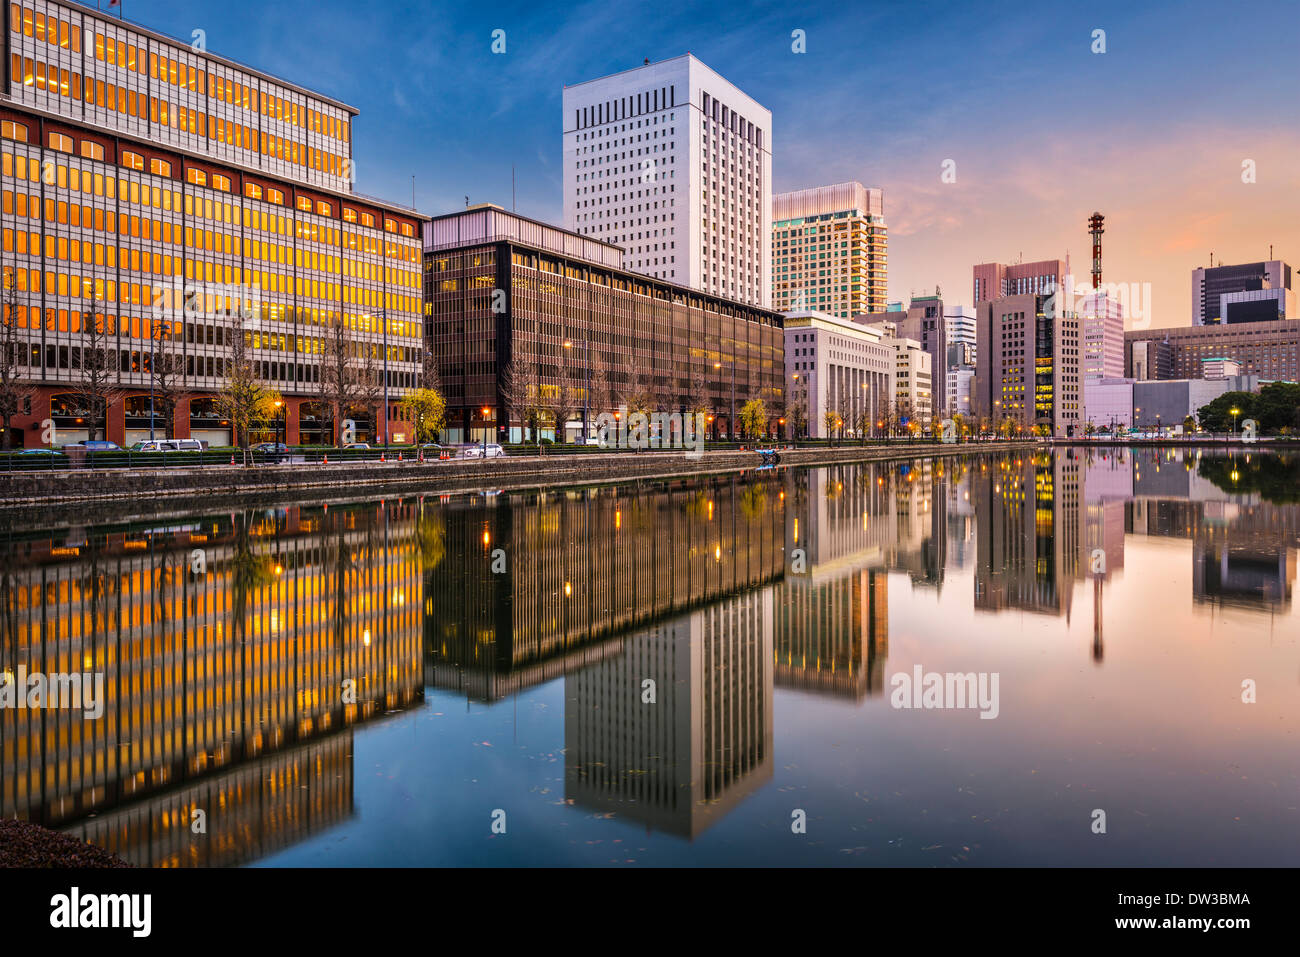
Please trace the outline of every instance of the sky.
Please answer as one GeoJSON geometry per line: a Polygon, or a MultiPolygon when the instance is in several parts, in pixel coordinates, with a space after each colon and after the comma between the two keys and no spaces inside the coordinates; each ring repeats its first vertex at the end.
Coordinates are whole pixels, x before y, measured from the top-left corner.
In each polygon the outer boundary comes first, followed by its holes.
{"type": "Polygon", "coordinates": [[[433,215],[464,207],[465,199],[510,206],[512,166],[519,213],[562,224],[562,87],[689,51],[772,111],[774,192],[853,180],[883,188],[889,235],[889,299],[943,290],[948,301],[971,306],[972,264],[1067,257],[1081,282],[1090,268],[1089,214],[1105,213],[1104,282],[1124,284],[1145,315],[1129,318],[1130,328],[1189,325],[1192,269],[1214,262],[1249,262],[1274,257],[1300,264],[1300,60],[1294,55],[1297,6],[1274,3],[843,3],[498,2],[460,3],[224,0],[123,0],[126,18],[181,39],[204,29],[208,50],[340,99],[361,110],[352,135],[359,191],[409,204],[433,215]],[[491,53],[494,30],[505,30],[505,53],[491,53]],[[806,53],[792,52],[794,30],[805,31],[806,53]],[[956,181],[940,178],[948,159],[956,181]]]}

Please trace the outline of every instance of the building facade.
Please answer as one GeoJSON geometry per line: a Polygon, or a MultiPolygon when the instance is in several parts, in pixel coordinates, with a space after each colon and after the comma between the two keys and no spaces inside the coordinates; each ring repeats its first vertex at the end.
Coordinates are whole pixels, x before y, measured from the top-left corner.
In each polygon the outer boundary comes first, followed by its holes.
{"type": "Polygon", "coordinates": [[[884,311],[887,291],[887,230],[883,210],[883,190],[852,182],[779,194],[774,197],[772,245],[773,307],[783,312],[814,310],[847,319],[859,314],[884,311]]]}
{"type": "Polygon", "coordinates": [[[1241,372],[1256,375],[1265,380],[1300,381],[1300,320],[1286,320],[1252,322],[1228,325],[1193,326],[1133,331],[1125,333],[1125,376],[1138,379],[1197,378],[1202,376],[1205,360],[1230,359],[1238,363],[1241,372]]]}
{"type": "Polygon", "coordinates": [[[931,356],[922,343],[910,338],[888,337],[885,342],[895,353],[894,398],[893,407],[890,411],[893,427],[899,431],[928,431],[931,427],[934,405],[934,378],[931,356]]]}
{"type": "Polygon", "coordinates": [[[855,316],[853,321],[890,330],[888,334],[919,342],[930,358],[930,370],[933,382],[929,405],[935,413],[948,411],[953,404],[946,388],[950,356],[950,344],[961,342],[970,345],[970,356],[958,356],[972,363],[975,346],[975,313],[970,307],[947,304],[937,288],[934,295],[912,297],[906,310],[891,310],[855,316]],[[962,337],[954,341],[953,335],[962,337]]]}
{"type": "Polygon", "coordinates": [[[996,262],[974,265],[973,270],[973,300],[977,306],[982,302],[1022,294],[1040,294],[1049,295],[1064,283],[1069,271],[1068,265],[1062,260],[1045,260],[1026,263],[1005,264],[996,262]]]}
{"type": "Polygon", "coordinates": [[[839,434],[860,435],[864,428],[871,434],[878,434],[881,425],[873,425],[881,420],[893,402],[895,354],[882,332],[819,311],[787,313],[784,322],[787,416],[799,419],[798,434],[804,436],[824,438],[839,434]],[[827,413],[833,413],[842,425],[831,426],[827,413]]]}
{"type": "Polygon", "coordinates": [[[624,269],[728,299],[766,307],[771,303],[771,112],[690,54],[563,88],[564,224],[569,230],[622,248],[624,269]]]}
{"type": "Polygon", "coordinates": [[[617,246],[516,215],[495,206],[483,206],[433,218],[425,227],[425,332],[447,400],[448,440],[519,440],[527,423],[511,383],[523,386],[566,425],[622,406],[640,404],[668,414],[706,408],[714,435],[729,434],[746,400],[761,397],[774,424],[784,410],[781,314],[624,270],[617,246]]]}
{"type": "Polygon", "coordinates": [[[1056,437],[1079,434],[1083,426],[1083,319],[1074,313],[1057,314],[1053,297],[1040,293],[1029,293],[978,303],[977,308],[977,359],[972,391],[972,414],[989,421],[996,429],[1005,419],[1021,430],[1041,429],[1056,437]]]}
{"type": "Polygon", "coordinates": [[[86,439],[100,417],[107,438],[123,444],[150,435],[200,436],[227,445],[232,435],[215,404],[239,337],[262,382],[285,396],[283,432],[289,442],[322,437],[318,393],[326,332],[342,324],[354,366],[368,358],[386,369],[392,405],[415,382],[422,355],[419,216],[414,211],[360,196],[353,191],[352,137],[355,108],[75,2],[12,3],[3,37],[3,270],[20,375],[35,389],[10,438],[26,445],[50,444],[52,423],[60,444],[86,439]],[[102,417],[78,395],[91,363],[111,369],[113,400],[102,417]],[[173,367],[171,423],[166,423],[151,400],[164,366],[173,367]]]}
{"type": "Polygon", "coordinates": [[[1192,271],[1192,324],[1197,326],[1296,318],[1292,285],[1292,270],[1289,264],[1279,259],[1243,264],[1200,267],[1192,271]],[[1274,291],[1271,295],[1238,298],[1236,294],[1251,292],[1262,293],[1274,291]],[[1230,297],[1226,304],[1223,296],[1230,297]]]}

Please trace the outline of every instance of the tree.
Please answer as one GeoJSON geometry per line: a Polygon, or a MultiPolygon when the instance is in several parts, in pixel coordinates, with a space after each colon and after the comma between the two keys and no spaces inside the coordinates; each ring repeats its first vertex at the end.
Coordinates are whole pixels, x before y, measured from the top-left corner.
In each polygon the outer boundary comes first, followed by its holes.
{"type": "Polygon", "coordinates": [[[1212,432],[1226,432],[1240,428],[1242,422],[1247,419],[1254,419],[1258,422],[1260,418],[1258,410],[1259,396],[1252,392],[1232,391],[1219,395],[1207,405],[1198,410],[1198,418],[1204,428],[1212,432]],[[1232,409],[1237,409],[1237,414],[1233,416],[1232,409]]]}
{"type": "MultiPolygon", "coordinates": [[[[588,399],[589,416],[593,417],[601,412],[606,411],[609,405],[611,392],[608,375],[602,364],[592,370],[590,379],[588,399]]],[[[587,427],[590,429],[590,422],[587,427]]]]}
{"type": "Polygon", "coordinates": [[[795,439],[799,438],[801,433],[806,432],[808,421],[807,401],[805,392],[797,392],[791,395],[787,410],[787,419],[791,427],[791,434],[795,439]]]}
{"type": "Polygon", "coordinates": [[[530,432],[535,442],[539,442],[538,426],[541,415],[540,395],[535,367],[526,356],[516,355],[502,370],[502,392],[508,420],[518,420],[525,431],[530,432]]]}
{"type": "Polygon", "coordinates": [[[12,268],[6,268],[3,277],[3,313],[0,319],[0,420],[3,426],[3,435],[0,439],[0,447],[7,452],[11,446],[10,430],[12,418],[27,409],[35,391],[34,387],[21,376],[19,371],[26,363],[19,364],[20,350],[27,350],[27,343],[18,336],[18,299],[14,272],[12,268]]]}
{"type": "Polygon", "coordinates": [[[79,376],[72,390],[88,419],[88,438],[95,441],[102,421],[104,434],[107,439],[107,410],[124,396],[124,391],[117,386],[118,374],[118,360],[116,350],[109,348],[104,316],[83,312],[78,315],[84,334],[80,355],[79,376]]]}
{"type": "Polygon", "coordinates": [[[337,445],[341,440],[341,421],[348,408],[354,404],[359,394],[358,384],[359,376],[355,354],[355,347],[342,316],[334,314],[325,328],[318,386],[318,393],[323,404],[331,413],[331,441],[337,445]]]}
{"type": "Polygon", "coordinates": [[[172,324],[156,318],[152,324],[150,341],[149,370],[152,381],[152,392],[155,414],[163,419],[164,436],[175,437],[175,410],[184,392],[184,357],[175,347],[173,338],[174,330],[172,324]]]}
{"type": "Polygon", "coordinates": [[[1256,412],[1258,416],[1260,430],[1268,433],[1289,432],[1300,424],[1300,384],[1275,381],[1263,386],[1259,394],[1256,412]]]}
{"type": "Polygon", "coordinates": [[[376,344],[363,342],[359,344],[363,356],[354,371],[355,393],[355,404],[366,411],[371,423],[371,441],[378,441],[381,431],[386,445],[388,438],[387,418],[388,412],[387,408],[382,409],[383,421],[379,418],[384,402],[384,387],[382,363],[376,356],[376,344]]]}
{"type": "Polygon", "coordinates": [[[620,395],[621,403],[626,406],[630,413],[639,412],[645,414],[651,412],[654,398],[644,366],[629,359],[625,364],[624,375],[624,385],[620,395]]]}
{"type": "Polygon", "coordinates": [[[740,413],[740,422],[743,434],[750,438],[760,437],[767,429],[767,411],[764,401],[759,398],[752,398],[745,402],[740,413]]]}
{"type": "Polygon", "coordinates": [[[249,332],[244,331],[242,319],[233,331],[230,353],[226,363],[226,383],[216,396],[217,407],[231,423],[234,444],[242,450],[244,465],[249,464],[248,439],[253,425],[274,414],[276,401],[281,399],[279,393],[260,382],[254,363],[250,356],[249,332]]]}
{"type": "Polygon", "coordinates": [[[865,445],[873,423],[873,419],[871,411],[865,404],[855,413],[853,427],[859,433],[861,444],[865,445]]]}
{"type": "Polygon", "coordinates": [[[555,425],[555,442],[567,442],[567,423],[576,416],[579,408],[578,394],[569,381],[566,368],[562,369],[563,374],[560,385],[546,389],[546,410],[553,418],[555,425]]]}
{"type": "Polygon", "coordinates": [[[403,413],[414,425],[417,441],[421,443],[433,440],[436,434],[442,430],[445,424],[446,412],[446,403],[444,397],[435,390],[421,387],[413,392],[404,399],[401,406],[403,413]]]}

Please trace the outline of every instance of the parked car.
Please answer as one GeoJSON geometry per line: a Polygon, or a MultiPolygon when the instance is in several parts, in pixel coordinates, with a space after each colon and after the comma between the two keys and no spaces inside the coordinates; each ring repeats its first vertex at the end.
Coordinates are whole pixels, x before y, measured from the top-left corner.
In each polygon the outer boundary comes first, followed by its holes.
{"type": "Polygon", "coordinates": [[[201,440],[190,438],[184,438],[182,439],[171,439],[163,440],[166,444],[169,450],[176,451],[204,451],[207,446],[205,442],[201,440]]]}
{"type": "Polygon", "coordinates": [[[505,452],[501,445],[492,443],[469,446],[465,449],[464,458],[488,458],[504,456],[505,452]]]}
{"type": "Polygon", "coordinates": [[[251,450],[255,452],[283,454],[289,452],[289,447],[283,443],[273,442],[263,442],[252,446],[251,450]]]}
{"type": "Polygon", "coordinates": [[[162,440],[146,440],[136,442],[130,447],[129,451],[134,452],[158,452],[164,450],[164,445],[162,440]]]}
{"type": "Polygon", "coordinates": [[[86,440],[66,447],[85,449],[87,451],[121,451],[120,446],[113,442],[101,440],[86,440]]]}
{"type": "Polygon", "coordinates": [[[27,448],[18,451],[20,455],[45,456],[62,456],[65,454],[58,450],[50,448],[27,448]]]}
{"type": "Polygon", "coordinates": [[[349,443],[344,446],[344,449],[349,450],[370,450],[371,446],[367,443],[349,443]]]}

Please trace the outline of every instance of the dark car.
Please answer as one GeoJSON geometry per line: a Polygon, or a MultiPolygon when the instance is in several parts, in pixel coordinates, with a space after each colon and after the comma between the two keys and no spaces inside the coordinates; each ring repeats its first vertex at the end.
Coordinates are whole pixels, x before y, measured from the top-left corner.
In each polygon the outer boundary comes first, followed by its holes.
{"type": "Polygon", "coordinates": [[[62,456],[65,454],[57,449],[45,448],[28,448],[20,450],[18,454],[22,455],[41,456],[62,456]]]}
{"type": "Polygon", "coordinates": [[[281,454],[289,452],[289,447],[283,443],[271,442],[262,442],[251,447],[253,452],[274,453],[279,453],[281,454]]]}
{"type": "Polygon", "coordinates": [[[70,447],[84,449],[88,451],[121,451],[120,446],[113,442],[100,440],[87,440],[70,447]]]}

